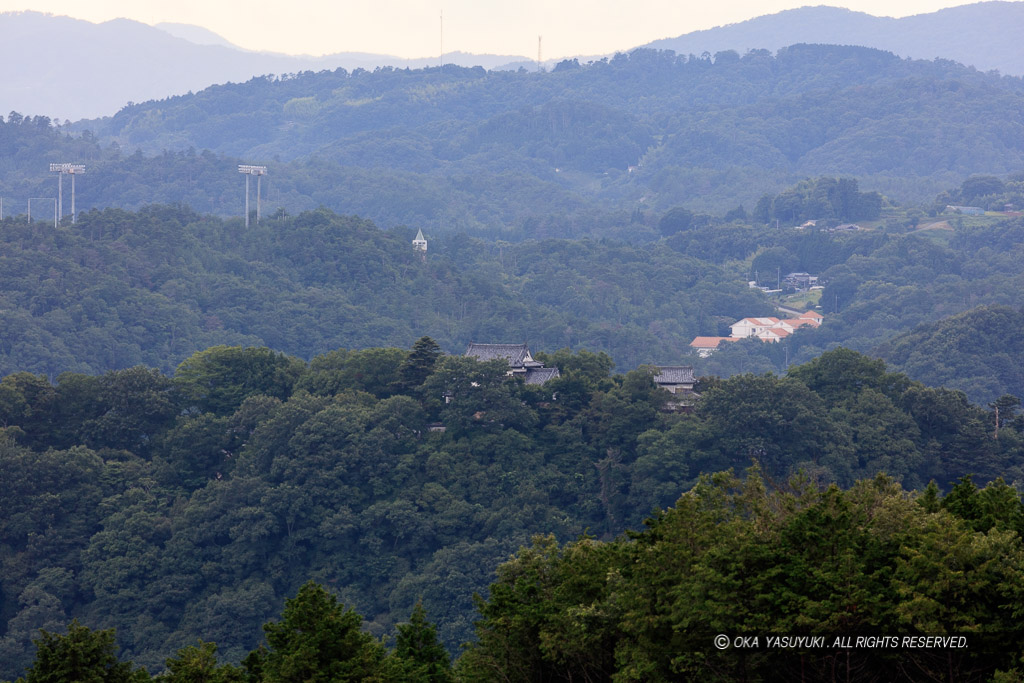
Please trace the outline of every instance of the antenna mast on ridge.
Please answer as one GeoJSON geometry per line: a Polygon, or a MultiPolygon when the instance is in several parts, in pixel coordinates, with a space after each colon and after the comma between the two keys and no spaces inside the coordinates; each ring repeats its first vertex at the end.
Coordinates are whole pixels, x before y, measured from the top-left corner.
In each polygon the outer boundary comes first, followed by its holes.
{"type": "Polygon", "coordinates": [[[537,61],[538,71],[542,71],[542,36],[538,36],[538,48],[537,61]]]}

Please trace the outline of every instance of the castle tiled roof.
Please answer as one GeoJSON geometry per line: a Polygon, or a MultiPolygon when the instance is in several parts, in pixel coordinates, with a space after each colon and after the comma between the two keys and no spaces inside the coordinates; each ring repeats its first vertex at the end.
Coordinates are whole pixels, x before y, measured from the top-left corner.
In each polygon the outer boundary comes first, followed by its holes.
{"type": "Polygon", "coordinates": [[[468,357],[473,357],[481,361],[486,361],[500,358],[508,361],[510,367],[522,368],[527,360],[533,361],[526,343],[518,344],[486,344],[471,342],[464,355],[468,357]]]}
{"type": "Polygon", "coordinates": [[[695,381],[693,367],[691,366],[658,366],[660,373],[654,376],[654,379],[657,384],[668,384],[672,385],[681,384],[691,384],[695,381]]]}
{"type": "Polygon", "coordinates": [[[548,368],[541,367],[537,368],[529,368],[526,373],[524,380],[525,384],[540,385],[548,381],[559,377],[560,373],[558,368],[548,368]]]}

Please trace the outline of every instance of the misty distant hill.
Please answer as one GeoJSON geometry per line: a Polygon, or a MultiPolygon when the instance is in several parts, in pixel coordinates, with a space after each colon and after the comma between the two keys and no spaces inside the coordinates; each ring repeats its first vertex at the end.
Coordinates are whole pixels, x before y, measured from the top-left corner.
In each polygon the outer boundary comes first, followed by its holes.
{"type": "Polygon", "coordinates": [[[46,162],[72,160],[89,165],[88,181],[78,184],[79,208],[183,202],[200,210],[229,216],[243,211],[236,163],[266,164],[273,169],[263,185],[265,206],[295,212],[320,206],[373,219],[384,226],[415,225],[424,229],[498,235],[632,234],[631,214],[682,207],[721,215],[743,203],[748,211],[765,195],[815,175],[849,176],[899,202],[927,201],[973,174],[1009,175],[1024,170],[1024,79],[980,72],[948,60],[908,60],[873,48],[796,44],[771,55],[767,49],[703,60],[645,48],[588,64],[567,61],[547,73],[496,71],[451,65],[414,70],[326,71],[213,86],[197,93],[132,105],[110,117],[63,126],[44,140],[31,137],[49,122],[10,120],[0,132],[0,192],[14,207],[53,191],[46,162]]]}
{"type": "Polygon", "coordinates": [[[788,10],[738,23],[655,41],[645,46],[657,49],[670,49],[685,55],[735,50],[742,54],[751,49],[774,50],[797,43],[823,43],[871,47],[890,51],[900,56],[925,59],[946,58],[986,71],[994,69],[1010,75],[1024,75],[1024,42],[1021,38],[1021,29],[1024,25],[1024,2],[991,1],[966,5],[898,19],[871,15],[835,7],[819,6],[788,10]]]}
{"type": "Polygon", "coordinates": [[[166,22],[162,22],[153,26],[171,35],[199,45],[217,45],[230,48],[241,49],[217,33],[203,27],[189,24],[166,22]]]}
{"type": "MultiPolygon", "coordinates": [[[[176,24],[155,27],[127,19],[118,19],[98,24],[66,17],[30,12],[0,13],[0,109],[69,120],[113,115],[129,102],[142,102],[200,90],[215,84],[246,81],[258,75],[361,68],[372,70],[378,66],[419,68],[438,64],[438,57],[412,60],[388,55],[348,52],[320,57],[298,56],[241,50],[217,35],[199,27],[176,24]]],[[[445,63],[492,68],[524,59],[515,55],[473,55],[456,52],[445,55],[445,63]]]]}
{"type": "MultiPolygon", "coordinates": [[[[203,27],[168,23],[155,27],[123,18],[99,24],[33,12],[0,13],[0,110],[72,120],[113,115],[129,102],[142,102],[198,91],[215,84],[246,81],[257,75],[277,75],[342,68],[371,70],[380,66],[419,68],[437,65],[439,58],[405,59],[391,55],[351,52],[315,57],[243,50],[203,27]]],[[[825,43],[873,47],[916,58],[948,58],[983,70],[998,69],[1006,74],[1024,75],[1024,50],[1019,39],[1019,28],[1024,25],[1024,2],[984,2],[901,19],[883,18],[831,7],[806,7],[651,43],[648,47],[673,50],[684,55],[767,48],[772,51],[797,43],[825,43]]],[[[534,62],[523,56],[454,53],[445,53],[444,63],[498,69],[531,68],[534,62]]]]}

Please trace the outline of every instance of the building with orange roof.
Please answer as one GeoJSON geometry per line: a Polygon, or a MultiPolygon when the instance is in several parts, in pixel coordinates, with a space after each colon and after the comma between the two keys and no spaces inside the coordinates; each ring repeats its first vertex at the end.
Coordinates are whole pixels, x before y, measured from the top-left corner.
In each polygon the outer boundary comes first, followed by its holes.
{"type": "Polygon", "coordinates": [[[720,343],[725,342],[734,342],[739,341],[739,338],[729,337],[707,336],[697,336],[689,345],[697,351],[699,357],[704,358],[710,356],[713,352],[719,348],[720,343]]]}
{"type": "Polygon", "coordinates": [[[820,326],[820,321],[814,318],[797,318],[793,319],[785,319],[780,322],[780,327],[787,328],[792,332],[801,327],[806,326],[816,327],[820,326]]]}
{"type": "Polygon", "coordinates": [[[764,330],[758,333],[756,336],[763,341],[768,342],[777,342],[791,334],[792,331],[779,327],[764,330]]]}
{"type": "Polygon", "coordinates": [[[757,335],[761,331],[774,327],[781,321],[777,318],[773,317],[749,317],[742,319],[731,325],[731,337],[738,338],[744,338],[757,335]]]}
{"type": "Polygon", "coordinates": [[[816,328],[820,326],[824,316],[816,311],[808,311],[795,318],[781,319],[774,317],[750,317],[744,318],[731,325],[731,337],[698,336],[689,344],[702,358],[706,358],[719,348],[722,341],[735,342],[745,338],[754,337],[766,342],[777,342],[787,337],[797,330],[803,327],[816,328]]]}

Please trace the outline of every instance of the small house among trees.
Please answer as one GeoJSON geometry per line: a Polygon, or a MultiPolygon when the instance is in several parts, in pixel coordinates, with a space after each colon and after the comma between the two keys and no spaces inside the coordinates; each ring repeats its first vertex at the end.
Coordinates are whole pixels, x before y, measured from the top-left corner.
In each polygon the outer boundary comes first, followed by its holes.
{"type": "Polygon", "coordinates": [[[732,337],[710,336],[698,336],[689,344],[697,353],[699,357],[704,358],[708,357],[717,349],[722,342],[738,342],[739,338],[732,337]]]}
{"type": "Polygon", "coordinates": [[[790,272],[783,280],[784,284],[799,290],[806,290],[818,283],[818,277],[805,272],[790,272]]]}
{"type": "Polygon", "coordinates": [[[948,205],[944,208],[946,213],[955,213],[963,215],[984,215],[985,209],[981,207],[971,206],[948,205]]]}

